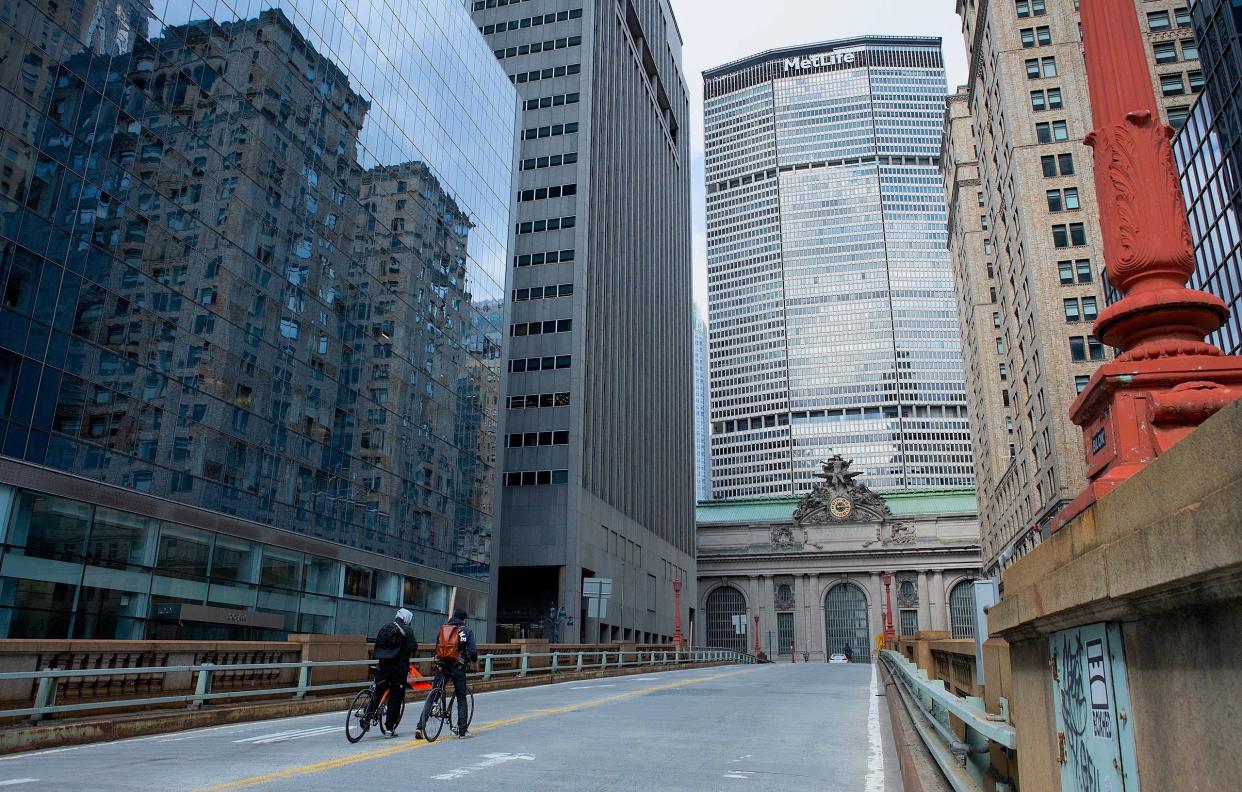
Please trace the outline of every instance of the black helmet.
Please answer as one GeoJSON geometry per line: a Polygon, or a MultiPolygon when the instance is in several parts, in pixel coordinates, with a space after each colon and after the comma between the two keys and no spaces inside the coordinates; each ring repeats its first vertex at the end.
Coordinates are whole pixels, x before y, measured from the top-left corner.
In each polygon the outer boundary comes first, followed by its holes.
{"type": "Polygon", "coordinates": [[[458,620],[465,621],[468,615],[466,609],[459,607],[453,611],[452,618],[458,620]]]}

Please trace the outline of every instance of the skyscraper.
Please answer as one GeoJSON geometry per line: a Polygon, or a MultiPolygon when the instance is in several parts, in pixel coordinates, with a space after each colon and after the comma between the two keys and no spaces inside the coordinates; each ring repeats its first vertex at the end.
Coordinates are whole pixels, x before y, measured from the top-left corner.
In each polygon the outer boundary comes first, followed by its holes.
{"type": "Polygon", "coordinates": [[[707,328],[695,304],[692,311],[694,342],[694,387],[696,499],[702,501],[710,498],[710,457],[708,451],[708,439],[710,435],[710,422],[708,418],[707,351],[707,328]]]}
{"type": "Polygon", "coordinates": [[[415,38],[399,28],[379,30],[379,4],[300,0],[245,18],[130,0],[112,4],[18,0],[7,5],[0,40],[31,56],[20,69],[5,58],[0,104],[5,161],[0,192],[0,485],[0,637],[259,638],[294,632],[372,633],[401,605],[415,612],[419,637],[430,638],[452,601],[466,605],[481,628],[491,610],[495,402],[503,327],[493,323],[504,291],[517,96],[459,4],[448,0],[398,0],[406,15],[439,19],[439,35],[415,38]]]}
{"type": "MultiPolygon", "coordinates": [[[[1057,512],[1086,486],[1082,431],[1068,420],[1069,407],[1110,351],[1092,335],[1092,324],[1105,303],[1104,269],[1090,153],[1081,142],[1092,128],[1076,0],[1008,0],[984,4],[957,0],[970,65],[970,83],[948,100],[941,163],[949,206],[949,236],[966,359],[985,570],[991,574],[1041,540],[1057,512]]],[[[1177,0],[1135,0],[1139,23],[1146,36],[1153,85],[1168,123],[1181,128],[1202,82],[1188,8],[1177,0]]]]}
{"type": "Polygon", "coordinates": [[[558,0],[477,0],[471,4],[476,23],[522,97],[518,187],[514,196],[516,241],[509,268],[510,297],[506,359],[499,622],[515,631],[551,634],[548,614],[563,607],[574,622],[560,636],[640,640],[673,635],[673,577],[683,579],[685,602],[693,602],[694,467],[689,198],[688,98],[681,66],[681,36],[668,0],[621,4],[558,0]],[[614,581],[605,616],[586,620],[581,582],[590,576],[614,581]]]}
{"type": "MultiPolygon", "coordinates": [[[[1238,218],[1242,208],[1242,102],[1237,95],[1242,77],[1242,5],[1224,0],[1191,0],[1190,9],[1198,42],[1197,51],[1202,67],[1204,88],[1193,108],[1189,119],[1174,143],[1196,253],[1196,268],[1189,285],[1222,297],[1232,312],[1226,324],[1208,339],[1229,354],[1242,354],[1242,228],[1238,218]]],[[[1183,31],[1182,49],[1196,46],[1196,38],[1184,38],[1189,32],[1183,31]]]]}
{"type": "Polygon", "coordinates": [[[967,409],[950,265],[945,251],[943,190],[937,169],[946,86],[939,38],[861,37],[766,52],[704,72],[710,345],[712,492],[718,498],[801,494],[811,490],[821,461],[836,454],[852,460],[868,486],[886,490],[970,486],[973,482],[967,409]]]}

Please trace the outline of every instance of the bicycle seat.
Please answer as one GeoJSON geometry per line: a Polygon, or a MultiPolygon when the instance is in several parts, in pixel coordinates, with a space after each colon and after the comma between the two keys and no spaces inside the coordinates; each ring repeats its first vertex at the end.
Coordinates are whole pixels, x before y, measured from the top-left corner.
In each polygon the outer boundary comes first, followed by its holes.
{"type": "Polygon", "coordinates": [[[370,674],[374,675],[374,674],[378,673],[378,665],[373,664],[368,666],[368,670],[370,674]]]}

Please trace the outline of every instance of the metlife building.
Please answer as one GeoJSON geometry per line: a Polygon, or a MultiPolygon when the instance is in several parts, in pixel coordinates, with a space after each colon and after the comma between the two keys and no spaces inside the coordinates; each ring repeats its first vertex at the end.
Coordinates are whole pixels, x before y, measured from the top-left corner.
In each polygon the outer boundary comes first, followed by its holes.
{"type": "Polygon", "coordinates": [[[946,240],[946,207],[938,168],[946,86],[939,38],[863,37],[766,52],[704,72],[710,341],[712,490],[715,497],[729,499],[803,494],[811,489],[821,460],[838,453],[852,461],[870,487],[883,490],[971,488],[974,482],[961,350],[946,240]]]}

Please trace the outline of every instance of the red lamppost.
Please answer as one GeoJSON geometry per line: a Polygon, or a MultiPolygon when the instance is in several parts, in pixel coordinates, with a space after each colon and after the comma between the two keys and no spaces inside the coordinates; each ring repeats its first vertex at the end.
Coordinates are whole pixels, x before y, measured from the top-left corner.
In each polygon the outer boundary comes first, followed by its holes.
{"type": "Polygon", "coordinates": [[[753,648],[756,655],[762,651],[759,635],[759,615],[755,614],[753,617],[754,627],[754,646],[753,648]]]}
{"type": "Polygon", "coordinates": [[[891,591],[892,573],[886,572],[882,576],[885,592],[885,607],[884,630],[885,641],[886,647],[892,646],[896,636],[893,624],[892,614],[891,591]]]}
{"type": "Polygon", "coordinates": [[[681,615],[680,594],[682,587],[682,582],[680,578],[675,578],[672,585],[675,597],[675,615],[673,643],[679,646],[683,641],[681,615]]]}
{"type": "Polygon", "coordinates": [[[1101,365],[1070,409],[1071,420],[1083,428],[1089,481],[1087,489],[1058,515],[1054,531],[1145,466],[1242,393],[1242,359],[1228,356],[1203,340],[1225,322],[1229,312],[1220,298],[1184,287],[1195,266],[1190,232],[1170,141],[1174,130],[1160,122],[1134,0],[1082,0],[1080,14],[1094,129],[1084,142],[1094,149],[1094,172],[1108,280],[1126,296],[1099,313],[1093,333],[1105,344],[1122,350],[1117,360],[1101,365]]]}

